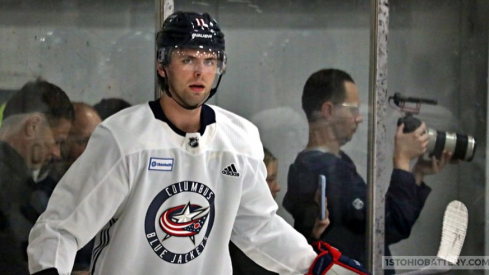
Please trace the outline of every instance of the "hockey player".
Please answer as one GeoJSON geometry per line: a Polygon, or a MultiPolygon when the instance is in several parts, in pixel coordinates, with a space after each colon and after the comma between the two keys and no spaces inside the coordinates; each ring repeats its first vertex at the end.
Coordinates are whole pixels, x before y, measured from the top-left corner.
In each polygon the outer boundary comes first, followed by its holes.
{"type": "Polygon", "coordinates": [[[204,104],[215,93],[226,67],[224,36],[215,20],[207,14],[176,12],[167,18],[157,36],[158,54],[158,66],[157,71],[162,92],[161,99],[125,109],[105,120],[94,132],[84,153],[71,167],[54,191],[46,211],[39,219],[31,232],[28,250],[30,272],[34,274],[69,274],[73,264],[75,253],[96,235],[90,274],[145,274],[231,274],[232,270],[228,247],[230,239],[253,260],[268,269],[283,274],[322,274],[344,270],[361,274],[361,268],[325,243],[315,245],[316,251],[307,243],[306,239],[275,213],[277,208],[266,183],[266,169],[263,163],[263,151],[257,128],[246,120],[221,108],[204,104]]]}

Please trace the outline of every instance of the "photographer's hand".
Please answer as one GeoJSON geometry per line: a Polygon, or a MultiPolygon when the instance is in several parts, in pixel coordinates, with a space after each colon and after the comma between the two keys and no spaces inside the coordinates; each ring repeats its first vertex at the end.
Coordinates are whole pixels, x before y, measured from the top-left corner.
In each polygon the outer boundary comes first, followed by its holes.
{"type": "MultiPolygon", "coordinates": [[[[325,210],[326,214],[326,218],[324,219],[316,218],[316,220],[313,228],[311,234],[312,239],[315,240],[319,240],[322,234],[329,225],[330,223],[329,217],[329,213],[327,209],[327,199],[326,201],[325,210]]],[[[318,205],[322,205],[320,203],[320,197],[321,195],[319,191],[315,193],[315,201],[318,205]]]]}
{"type": "Polygon", "coordinates": [[[429,136],[426,130],[426,126],[424,122],[416,129],[412,132],[408,133],[403,133],[404,124],[399,125],[396,132],[395,136],[395,140],[393,160],[393,164],[394,168],[401,169],[406,171],[410,171],[410,161],[424,154],[426,151],[429,140],[429,136]]]}
{"type": "Polygon", "coordinates": [[[430,160],[426,160],[421,155],[413,168],[412,172],[414,175],[416,180],[416,184],[419,185],[421,184],[425,175],[435,174],[440,172],[444,168],[447,163],[451,162],[452,153],[444,150],[439,160],[432,156],[430,160]]]}

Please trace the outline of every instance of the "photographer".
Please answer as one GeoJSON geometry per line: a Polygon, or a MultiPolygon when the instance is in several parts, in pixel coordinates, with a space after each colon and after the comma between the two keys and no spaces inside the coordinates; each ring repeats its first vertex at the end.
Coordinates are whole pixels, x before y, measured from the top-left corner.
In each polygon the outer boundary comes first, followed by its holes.
{"type": "MultiPolygon", "coordinates": [[[[325,241],[364,264],[366,260],[366,230],[367,186],[365,181],[358,173],[352,159],[340,148],[350,141],[358,126],[363,120],[359,111],[360,101],[356,85],[350,75],[338,69],[323,69],[311,75],[304,86],[302,98],[302,106],[309,123],[309,140],[306,148],[299,154],[289,170],[287,191],[282,205],[294,216],[294,227],[309,239],[318,211],[318,206],[313,199],[318,187],[318,175],[325,175],[327,180],[327,195],[330,224],[319,239],[325,241]]],[[[423,181],[424,176],[439,172],[451,157],[451,153],[443,152],[439,161],[433,157],[429,162],[420,158],[426,151],[429,138],[424,123],[411,133],[403,133],[404,125],[398,127],[395,137],[395,145],[393,157],[393,169],[390,183],[385,199],[385,224],[386,256],[391,255],[387,246],[408,237],[412,227],[417,219],[431,190],[423,181]],[[410,161],[419,158],[411,172],[410,161]]]]}

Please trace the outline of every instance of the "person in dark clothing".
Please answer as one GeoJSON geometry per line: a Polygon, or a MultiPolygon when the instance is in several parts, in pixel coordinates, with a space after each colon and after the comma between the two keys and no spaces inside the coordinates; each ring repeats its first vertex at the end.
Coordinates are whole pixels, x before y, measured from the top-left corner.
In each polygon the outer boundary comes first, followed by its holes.
{"type": "MultiPolygon", "coordinates": [[[[302,97],[302,105],[309,123],[309,141],[307,147],[297,156],[288,173],[288,189],[283,201],[283,206],[294,217],[294,227],[312,241],[313,237],[310,233],[318,212],[318,205],[313,199],[318,188],[318,175],[325,175],[327,183],[327,194],[330,225],[319,238],[363,263],[366,263],[366,208],[367,184],[358,173],[352,159],[340,148],[350,141],[358,125],[363,120],[359,111],[360,102],[358,92],[353,79],[345,72],[335,69],[323,69],[311,75],[305,84],[302,97]]],[[[425,132],[426,126],[423,124],[412,133],[403,133],[404,124],[399,126],[396,133],[392,175],[385,199],[385,246],[386,255],[391,255],[387,246],[409,237],[412,227],[418,218],[431,189],[423,181],[424,175],[436,173],[441,170],[452,156],[445,151],[440,161],[434,158],[429,161],[423,160],[422,155],[425,153],[429,135],[425,132]],[[410,161],[417,158],[418,160],[411,172],[410,161]]]]}
{"type": "Polygon", "coordinates": [[[34,194],[37,187],[32,176],[32,172],[38,169],[51,159],[60,157],[60,145],[67,137],[73,118],[73,107],[67,95],[58,87],[48,82],[40,80],[26,84],[9,99],[4,110],[2,126],[0,128],[0,274],[15,275],[29,274],[27,266],[27,249],[29,233],[39,214],[38,203],[34,194]]]}

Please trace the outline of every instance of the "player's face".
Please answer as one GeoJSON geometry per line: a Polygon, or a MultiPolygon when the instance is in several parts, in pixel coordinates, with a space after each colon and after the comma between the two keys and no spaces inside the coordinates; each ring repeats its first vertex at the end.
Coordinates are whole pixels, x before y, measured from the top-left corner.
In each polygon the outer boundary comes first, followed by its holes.
{"type": "Polygon", "coordinates": [[[196,107],[202,104],[208,97],[216,76],[217,68],[217,56],[215,52],[190,49],[173,50],[170,63],[166,68],[168,85],[173,98],[185,107],[196,107]]]}
{"type": "Polygon", "coordinates": [[[266,180],[273,197],[274,198],[276,198],[277,194],[281,189],[277,179],[277,162],[276,160],[272,160],[266,165],[267,171],[267,176],[266,180]]]}
{"type": "Polygon", "coordinates": [[[359,96],[357,88],[355,84],[351,82],[344,82],[345,87],[346,95],[345,101],[341,104],[334,105],[334,132],[337,139],[342,146],[351,140],[358,126],[363,120],[359,110],[360,104],[359,96]]]}
{"type": "Polygon", "coordinates": [[[31,158],[32,168],[38,169],[53,159],[60,159],[60,147],[62,143],[64,143],[67,138],[71,125],[71,121],[64,119],[60,119],[59,122],[54,125],[50,126],[47,122],[42,123],[41,128],[38,135],[35,139],[31,147],[31,158]]]}

